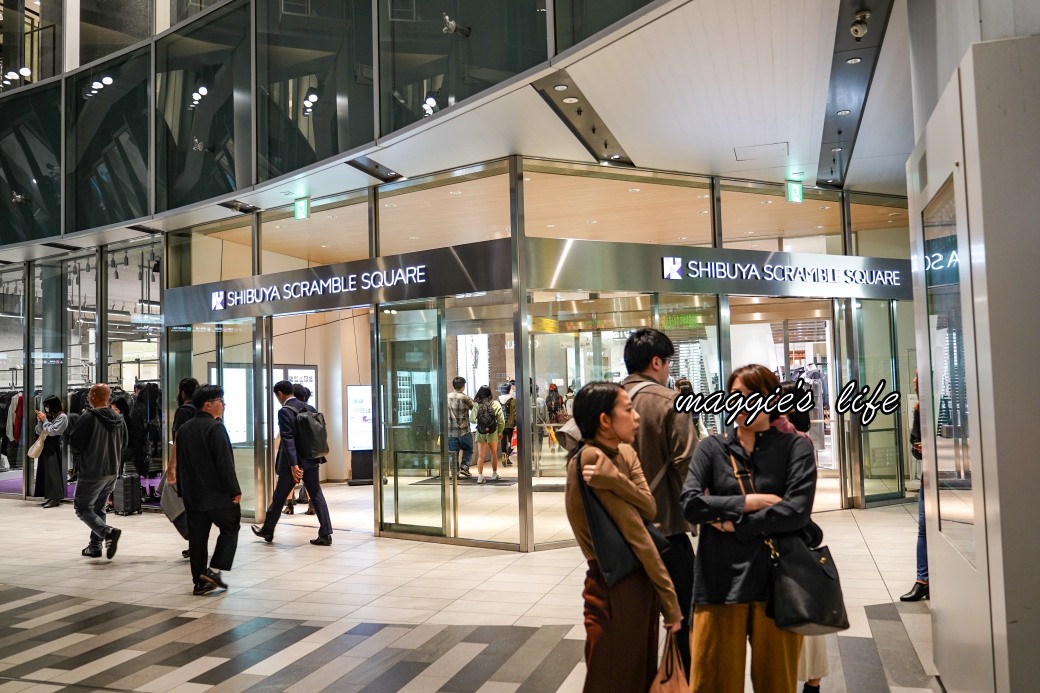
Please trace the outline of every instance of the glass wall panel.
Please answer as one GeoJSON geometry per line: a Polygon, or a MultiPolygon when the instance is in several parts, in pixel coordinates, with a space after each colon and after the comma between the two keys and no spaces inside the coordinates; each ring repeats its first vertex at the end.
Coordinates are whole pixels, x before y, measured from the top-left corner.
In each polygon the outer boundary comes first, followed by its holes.
{"type": "Polygon", "coordinates": [[[375,140],[373,100],[372,4],[370,0],[350,0],[346,2],[267,2],[258,4],[257,68],[258,72],[258,176],[262,182],[375,140]]]}
{"type": "MultiPolygon", "coordinates": [[[[66,337],[64,347],[66,370],[66,384],[67,389],[88,389],[95,382],[107,382],[97,368],[96,356],[98,313],[97,277],[98,269],[94,255],[63,261],[62,272],[67,282],[65,311],[67,316],[64,333],[66,337]]],[[[61,397],[65,392],[47,392],[43,395],[56,394],[61,397]]]]}
{"type": "Polygon", "coordinates": [[[651,243],[710,247],[712,243],[709,182],[705,179],[627,171],[606,171],[599,167],[570,166],[527,160],[524,164],[525,233],[529,237],[567,238],[621,242],[651,243]]]}
{"type": "Polygon", "coordinates": [[[3,0],[0,4],[0,92],[13,89],[57,75],[63,71],[62,56],[62,30],[63,0],[3,0]]]}
{"type": "MultiPolygon", "coordinates": [[[[558,53],[582,41],[638,9],[650,3],[650,0],[555,0],[554,6],[555,10],[556,48],[558,53]]],[[[540,7],[546,6],[543,0],[540,7]]]]}
{"type": "MultiPolygon", "coordinates": [[[[64,272],[66,263],[57,260],[36,262],[34,282],[36,320],[31,327],[31,342],[34,346],[31,355],[30,377],[26,380],[21,403],[16,405],[14,425],[19,429],[15,436],[19,455],[25,468],[26,495],[42,497],[46,494],[45,481],[39,471],[39,463],[26,456],[27,448],[35,438],[28,430],[35,411],[42,409],[42,398],[52,395],[60,396],[67,405],[68,400],[64,398],[67,362],[64,336],[73,320],[67,309],[75,288],[75,282],[69,282],[64,272]],[[16,413],[21,410],[20,420],[16,413]]],[[[89,279],[81,277],[81,282],[89,283],[89,279]]]]}
{"type": "Polygon", "coordinates": [[[449,175],[441,175],[390,185],[380,190],[379,231],[379,255],[388,255],[458,245],[508,237],[510,233],[509,187],[505,163],[496,163],[485,166],[459,170],[449,175]]]}
{"type": "MultiPolygon", "coordinates": [[[[631,332],[642,327],[653,327],[655,308],[660,316],[656,326],[669,334],[676,349],[676,357],[670,363],[673,379],[689,378],[696,392],[716,389],[720,380],[717,341],[717,299],[713,296],[633,294],[625,293],[566,293],[535,291],[529,295],[530,343],[533,365],[532,410],[528,416],[520,416],[521,425],[531,426],[534,445],[531,458],[533,482],[534,532],[535,544],[573,539],[563,508],[563,479],[565,475],[566,452],[554,442],[555,432],[562,420],[551,421],[545,401],[552,385],[564,397],[568,407],[574,394],[586,383],[598,380],[620,382],[629,375],[623,360],[624,346],[631,332]]],[[[705,433],[715,432],[713,422],[704,421],[705,433]]]]}
{"type": "MultiPolygon", "coordinates": [[[[205,10],[225,2],[225,0],[169,0],[170,26],[175,25],[205,10]]],[[[159,3],[166,2],[166,0],[155,0],[159,3]]]]}
{"type": "Polygon", "coordinates": [[[264,274],[313,266],[325,265],[367,258],[369,254],[368,241],[368,190],[364,190],[313,202],[309,218],[295,220],[293,206],[267,211],[261,215],[262,225],[261,241],[262,251],[262,268],[264,274]]]}
{"type": "Polygon", "coordinates": [[[89,229],[148,216],[149,106],[150,50],[145,48],[119,60],[92,68],[77,75],[68,82],[67,107],[69,126],[67,145],[67,159],[69,170],[67,226],[72,230],[89,229]]]}
{"type": "Polygon", "coordinates": [[[163,211],[208,199],[252,184],[251,67],[249,34],[251,25],[248,4],[235,3],[231,8],[165,37],[156,44],[157,98],[157,209],[163,211]]]}
{"type": "Polygon", "coordinates": [[[108,339],[105,353],[106,363],[105,382],[131,392],[136,382],[160,382],[159,353],[159,335],[162,324],[160,299],[161,244],[157,241],[110,249],[105,263],[108,285],[107,309],[103,312],[107,321],[108,339]]]}
{"type": "Polygon", "coordinates": [[[970,563],[975,564],[975,504],[971,463],[967,376],[964,340],[972,336],[964,333],[960,286],[961,268],[957,232],[956,205],[952,176],[923,211],[926,264],[925,273],[929,345],[932,351],[932,374],[920,374],[920,388],[930,386],[935,418],[933,422],[935,461],[924,459],[925,474],[934,469],[938,472],[934,482],[938,490],[940,529],[970,563]]]}
{"type": "Polygon", "coordinates": [[[382,133],[388,133],[420,120],[505,80],[547,59],[545,0],[515,0],[511,2],[486,2],[482,0],[454,0],[446,3],[433,0],[379,0],[379,50],[382,133]]]}
{"type": "Polygon", "coordinates": [[[153,36],[153,0],[79,0],[80,16],[80,51],[79,64],[84,65],[153,36]]]}
{"type": "Polygon", "coordinates": [[[25,310],[26,294],[23,268],[18,269],[0,273],[0,494],[22,494],[24,456],[21,452],[24,446],[16,420],[17,396],[25,391],[25,365],[24,338],[26,329],[25,310]]]}
{"type": "Polygon", "coordinates": [[[784,186],[723,181],[721,196],[721,227],[724,247],[731,248],[802,253],[842,254],[840,203],[837,192],[804,189],[804,202],[792,203],[786,201],[784,186]]]}
{"type": "Polygon", "coordinates": [[[167,280],[169,288],[174,288],[224,280],[252,276],[252,219],[247,215],[192,228],[168,232],[167,280]]]}
{"type": "Polygon", "coordinates": [[[23,95],[17,95],[0,100],[0,243],[14,243],[39,239],[60,234],[61,99],[61,88],[58,83],[23,95]]]}
{"type": "Polygon", "coordinates": [[[906,198],[851,193],[850,212],[852,232],[852,245],[851,254],[863,256],[910,259],[910,234],[906,198]]]}

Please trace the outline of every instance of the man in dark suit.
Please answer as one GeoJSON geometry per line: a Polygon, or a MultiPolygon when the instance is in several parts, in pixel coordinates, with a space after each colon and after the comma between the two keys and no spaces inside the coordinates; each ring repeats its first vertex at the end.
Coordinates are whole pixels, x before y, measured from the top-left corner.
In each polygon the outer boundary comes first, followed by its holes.
{"type": "Polygon", "coordinates": [[[309,495],[319,522],[319,537],[310,541],[315,545],[331,546],[332,527],[328,507],[319,483],[320,458],[301,458],[296,451],[297,413],[305,411],[317,412],[314,408],[298,400],[293,393],[293,385],[288,381],[279,381],[273,388],[276,397],[282,406],[278,413],[278,423],[281,440],[276,459],[276,471],[278,479],[271,504],[268,508],[263,527],[251,526],[253,533],[268,542],[273,541],[273,534],[286,500],[296,483],[302,480],[309,495]]]}
{"type": "Polygon", "coordinates": [[[196,390],[192,400],[197,410],[196,416],[178,428],[176,443],[176,478],[187,515],[190,563],[195,595],[203,595],[216,589],[226,589],[220,570],[231,570],[236,550],[241,518],[241,490],[237,479],[231,443],[226,429],[220,419],[224,412],[223,388],[206,384],[196,390]],[[209,533],[214,524],[219,532],[213,556],[207,568],[209,533]]]}

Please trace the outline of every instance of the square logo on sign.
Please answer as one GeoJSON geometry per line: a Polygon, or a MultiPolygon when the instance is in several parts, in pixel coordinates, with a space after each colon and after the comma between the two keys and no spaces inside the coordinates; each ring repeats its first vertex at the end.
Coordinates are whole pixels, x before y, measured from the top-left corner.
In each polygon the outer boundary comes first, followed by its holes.
{"type": "Polygon", "coordinates": [[[663,278],[667,279],[678,280],[683,278],[682,269],[683,262],[682,258],[676,257],[663,257],[663,278]]]}
{"type": "Polygon", "coordinates": [[[224,291],[213,291],[211,298],[211,310],[223,310],[225,307],[224,295],[224,291]]]}

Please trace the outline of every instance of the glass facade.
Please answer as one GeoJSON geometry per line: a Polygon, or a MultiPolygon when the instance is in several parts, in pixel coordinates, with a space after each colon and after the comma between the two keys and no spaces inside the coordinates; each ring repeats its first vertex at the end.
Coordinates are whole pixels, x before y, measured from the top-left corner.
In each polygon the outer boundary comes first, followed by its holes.
{"type": "Polygon", "coordinates": [[[723,247],[752,250],[841,255],[842,251],[841,202],[838,193],[824,190],[804,189],[804,200],[801,204],[787,202],[783,185],[764,184],[723,181],[721,191],[722,218],[721,222],[723,247]]]}
{"type": "Polygon", "coordinates": [[[59,235],[61,230],[61,86],[55,84],[50,86],[0,100],[0,217],[0,237],[3,243],[17,243],[59,235]]]}
{"type": "Polygon", "coordinates": [[[80,47],[79,64],[85,65],[152,36],[153,30],[153,9],[155,4],[154,0],[79,0],[80,23],[79,30],[79,43],[80,47]]]}
{"type": "Polygon", "coordinates": [[[506,3],[490,3],[479,0],[456,0],[448,4],[429,0],[378,0],[381,131],[388,133],[418,121],[501,82],[548,59],[544,0],[516,0],[506,3]]]}
{"type": "MultiPolygon", "coordinates": [[[[644,6],[650,4],[650,0],[554,0],[556,31],[556,51],[561,52],[581,42],[644,6]]],[[[541,6],[544,12],[545,2],[542,0],[541,6]]]]}
{"type": "Polygon", "coordinates": [[[858,193],[850,193],[850,219],[852,235],[852,254],[875,257],[910,258],[909,229],[909,220],[906,199],[858,193]]]}
{"type": "Polygon", "coordinates": [[[257,59],[258,181],[269,180],[371,141],[374,137],[372,41],[372,3],[367,0],[351,0],[347,2],[297,3],[271,2],[258,4],[257,59]]]}
{"type": "Polygon", "coordinates": [[[65,6],[62,0],[35,0],[30,2],[8,0],[0,4],[0,93],[31,84],[62,73],[62,20],[65,6]]]}
{"type": "Polygon", "coordinates": [[[249,276],[253,273],[252,252],[252,219],[244,216],[189,229],[178,230],[168,233],[167,287],[172,288],[227,279],[235,279],[249,276]]]}
{"type": "Polygon", "coordinates": [[[265,274],[311,266],[332,264],[367,258],[369,253],[368,190],[362,190],[312,202],[309,217],[295,220],[293,206],[266,211],[261,216],[261,266],[265,274]]]}
{"type": "Polygon", "coordinates": [[[250,5],[236,2],[226,10],[163,38],[156,43],[157,133],[156,151],[157,163],[156,201],[157,211],[166,211],[222,195],[252,184],[252,125],[250,33],[250,5]]]}
{"type": "Polygon", "coordinates": [[[142,49],[118,60],[88,69],[68,81],[66,112],[69,118],[66,159],[70,173],[67,190],[68,212],[67,227],[72,231],[101,227],[146,216],[149,212],[149,91],[151,56],[149,49],[142,49]]]}

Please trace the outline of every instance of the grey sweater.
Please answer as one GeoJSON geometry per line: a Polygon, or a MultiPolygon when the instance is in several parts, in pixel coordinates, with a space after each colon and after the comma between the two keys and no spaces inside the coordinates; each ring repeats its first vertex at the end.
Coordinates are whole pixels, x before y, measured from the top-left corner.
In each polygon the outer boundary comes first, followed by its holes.
{"type": "Polygon", "coordinates": [[[116,476],[122,452],[127,443],[127,430],[122,416],[109,407],[87,409],[80,417],[70,435],[70,447],[81,452],[78,474],[81,480],[88,481],[116,476]]]}

